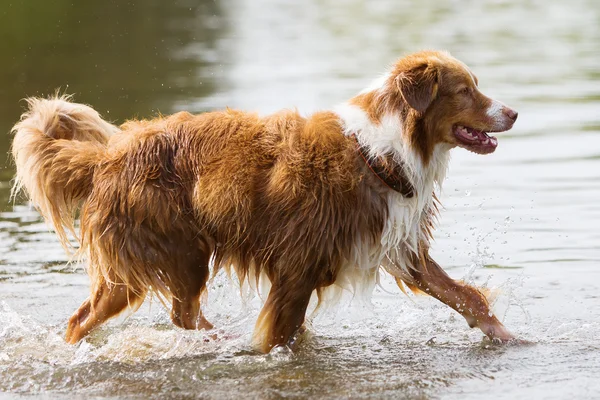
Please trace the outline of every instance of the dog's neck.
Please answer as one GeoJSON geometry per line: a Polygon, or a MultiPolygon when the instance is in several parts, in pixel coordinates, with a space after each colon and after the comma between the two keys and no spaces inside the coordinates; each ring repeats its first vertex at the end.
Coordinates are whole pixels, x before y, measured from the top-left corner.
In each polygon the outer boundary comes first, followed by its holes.
{"type": "Polygon", "coordinates": [[[373,174],[378,177],[381,182],[390,189],[402,194],[405,197],[410,198],[414,196],[414,189],[411,182],[407,176],[401,163],[397,162],[392,155],[385,156],[381,156],[373,158],[369,153],[369,149],[365,146],[361,145],[356,138],[356,135],[351,135],[356,142],[356,149],[361,158],[373,174]]]}
{"type": "Polygon", "coordinates": [[[441,186],[444,179],[449,161],[449,151],[450,147],[440,143],[434,147],[433,153],[427,163],[424,163],[422,157],[411,147],[403,133],[403,122],[400,113],[386,113],[381,116],[378,121],[373,121],[365,110],[358,106],[347,102],[341,104],[334,108],[334,112],[339,116],[344,134],[348,136],[354,136],[360,147],[369,159],[376,160],[383,158],[392,158],[395,164],[400,166],[405,176],[414,190],[414,194],[418,197],[430,197],[436,185],[441,186]]]}

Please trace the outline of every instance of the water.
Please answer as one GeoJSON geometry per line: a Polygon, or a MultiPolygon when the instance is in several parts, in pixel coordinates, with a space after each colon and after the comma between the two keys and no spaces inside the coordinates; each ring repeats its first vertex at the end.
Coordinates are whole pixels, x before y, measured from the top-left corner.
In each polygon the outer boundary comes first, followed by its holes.
{"type": "MultiPolygon", "coordinates": [[[[386,279],[376,291],[371,305],[345,297],[338,308],[324,310],[313,319],[312,332],[295,355],[282,350],[259,356],[249,352],[250,333],[260,306],[260,298],[240,291],[222,275],[211,283],[205,314],[217,327],[218,341],[201,332],[187,332],[174,328],[159,302],[147,302],[137,314],[110,322],[76,347],[62,341],[67,319],[87,295],[88,282],[82,268],[69,265],[53,234],[24,202],[8,202],[13,166],[8,160],[0,171],[0,399],[23,395],[45,398],[185,398],[229,398],[241,395],[250,398],[499,398],[593,398],[599,396],[600,350],[600,52],[600,3],[593,0],[405,1],[310,1],[300,2],[252,1],[190,2],[75,2],[55,0],[5,4],[0,12],[0,95],[0,129],[7,132],[19,116],[24,96],[52,93],[59,86],[115,121],[187,109],[196,112],[228,106],[267,113],[291,105],[306,113],[331,106],[352,96],[403,53],[425,48],[445,48],[471,66],[479,78],[483,92],[519,110],[520,118],[512,131],[499,135],[499,149],[491,156],[478,156],[456,149],[441,199],[445,207],[434,245],[434,256],[452,276],[487,286],[498,294],[494,309],[509,328],[535,344],[531,346],[492,346],[452,311],[427,297],[405,297],[386,279]]],[[[10,135],[0,137],[0,150],[9,152],[10,135]]]]}

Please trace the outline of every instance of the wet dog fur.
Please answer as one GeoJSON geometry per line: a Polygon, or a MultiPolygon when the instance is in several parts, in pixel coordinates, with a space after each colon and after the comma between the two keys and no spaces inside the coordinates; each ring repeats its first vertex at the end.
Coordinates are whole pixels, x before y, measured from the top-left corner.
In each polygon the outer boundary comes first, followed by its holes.
{"type": "Polygon", "coordinates": [[[213,274],[223,268],[235,272],[241,281],[266,276],[272,285],[255,327],[253,345],[263,353],[278,345],[289,345],[303,325],[311,293],[319,294],[336,283],[372,280],[381,269],[394,276],[401,288],[407,287],[429,294],[463,315],[471,327],[479,327],[488,337],[507,341],[514,337],[492,313],[486,299],[477,288],[452,280],[428,254],[438,207],[435,192],[444,179],[451,149],[458,146],[483,155],[494,151],[498,141],[485,133],[511,129],[518,113],[479,92],[477,79],[468,67],[445,52],[423,51],[400,59],[383,77],[348,101],[332,109],[304,117],[294,111],[282,111],[265,117],[231,109],[194,115],[184,112],[151,120],[131,120],[118,127],[103,120],[91,107],[71,102],[68,97],[29,98],[29,108],[15,126],[12,152],[17,167],[15,193],[23,189],[45,219],[52,225],[65,249],[87,258],[92,293],[69,320],[65,340],[75,344],[97,326],[129,307],[136,309],[151,290],[172,303],[171,317],[174,324],[185,329],[210,329],[213,325],[205,319],[199,305],[213,264],[213,274]],[[401,192],[394,190],[374,172],[372,164],[380,160],[400,173],[410,189],[401,192]],[[69,242],[69,233],[77,237],[78,247],[69,242]],[[77,214],[81,217],[79,231],[73,225],[77,214]]]}

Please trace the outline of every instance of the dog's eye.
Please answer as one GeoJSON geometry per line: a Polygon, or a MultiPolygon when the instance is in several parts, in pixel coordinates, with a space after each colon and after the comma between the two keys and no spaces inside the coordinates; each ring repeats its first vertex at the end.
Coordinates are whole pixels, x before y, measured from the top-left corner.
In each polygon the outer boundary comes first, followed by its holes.
{"type": "Polygon", "coordinates": [[[469,87],[466,87],[462,88],[459,92],[459,94],[467,95],[470,94],[471,90],[469,87]]]}

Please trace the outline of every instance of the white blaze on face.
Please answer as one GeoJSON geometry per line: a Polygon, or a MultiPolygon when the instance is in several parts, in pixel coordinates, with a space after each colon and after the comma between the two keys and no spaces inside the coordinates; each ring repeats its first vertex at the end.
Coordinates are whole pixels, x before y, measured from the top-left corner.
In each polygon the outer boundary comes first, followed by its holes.
{"type": "Polygon", "coordinates": [[[494,100],[492,100],[490,105],[488,108],[486,113],[488,117],[489,117],[496,122],[500,122],[502,119],[504,104],[498,101],[494,100]]]}
{"type": "Polygon", "coordinates": [[[474,75],[470,69],[466,64],[459,60],[455,60],[457,61],[459,65],[461,65],[468,74],[470,77],[474,86],[477,87],[478,87],[477,80],[476,80],[474,75]]]}
{"type": "Polygon", "coordinates": [[[471,78],[473,84],[476,88],[478,86],[477,83],[477,82],[472,72],[468,69],[467,69],[471,78]]]}

